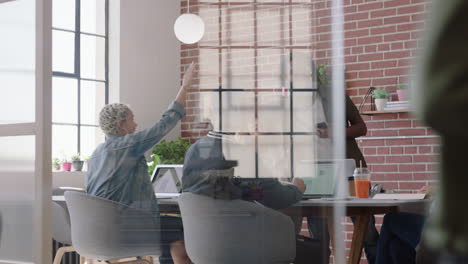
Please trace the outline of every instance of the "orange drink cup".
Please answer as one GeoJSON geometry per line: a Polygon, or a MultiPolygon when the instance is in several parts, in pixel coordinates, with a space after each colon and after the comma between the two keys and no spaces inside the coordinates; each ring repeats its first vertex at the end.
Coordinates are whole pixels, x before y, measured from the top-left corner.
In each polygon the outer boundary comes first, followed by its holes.
{"type": "Polygon", "coordinates": [[[355,193],[357,198],[369,198],[370,181],[368,180],[356,180],[354,181],[355,187],[355,193]]]}
{"type": "Polygon", "coordinates": [[[353,175],[354,179],[355,194],[357,198],[369,198],[370,182],[370,173],[368,169],[366,168],[356,168],[353,175]]]}

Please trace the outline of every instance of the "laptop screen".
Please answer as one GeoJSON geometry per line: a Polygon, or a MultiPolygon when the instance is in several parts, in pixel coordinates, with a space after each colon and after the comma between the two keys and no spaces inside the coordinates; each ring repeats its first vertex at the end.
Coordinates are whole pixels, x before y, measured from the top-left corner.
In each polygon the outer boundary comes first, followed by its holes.
{"type": "Polygon", "coordinates": [[[180,193],[182,189],[182,185],[181,182],[183,170],[183,165],[157,165],[153,172],[151,180],[152,181],[153,189],[155,193],[180,193]]]}
{"type": "Polygon", "coordinates": [[[317,161],[314,165],[314,169],[313,169],[310,177],[306,177],[302,178],[307,188],[304,194],[305,197],[327,197],[335,195],[336,181],[336,176],[343,174],[342,170],[344,170],[345,177],[352,176],[355,166],[355,161],[352,159],[347,159],[342,162],[337,162],[336,164],[332,161],[317,161]],[[336,173],[335,170],[339,170],[336,173]]]}

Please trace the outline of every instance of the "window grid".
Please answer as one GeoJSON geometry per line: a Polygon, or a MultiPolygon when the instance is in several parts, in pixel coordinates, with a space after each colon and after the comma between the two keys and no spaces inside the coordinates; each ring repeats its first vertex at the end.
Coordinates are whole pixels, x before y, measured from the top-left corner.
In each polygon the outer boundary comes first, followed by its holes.
{"type": "MultiPolygon", "coordinates": [[[[235,133],[239,135],[253,135],[255,148],[255,177],[259,178],[259,136],[279,136],[277,135],[289,136],[290,151],[290,176],[294,178],[294,136],[307,135],[315,135],[316,131],[294,131],[294,98],[293,94],[297,92],[315,93],[318,89],[308,87],[294,88],[293,77],[293,50],[311,50],[313,45],[293,45],[292,14],[292,7],[295,5],[310,5],[312,8],[312,2],[306,3],[296,3],[291,0],[279,3],[265,2],[260,3],[256,0],[249,2],[223,2],[220,0],[216,3],[204,2],[199,2],[199,8],[203,8],[203,6],[218,6],[218,45],[207,45],[199,44],[199,49],[218,49],[218,70],[219,74],[218,79],[219,84],[218,89],[198,89],[199,92],[218,92],[219,116],[219,129],[221,134],[232,135],[235,133]],[[255,129],[254,133],[238,131],[223,131],[223,93],[227,92],[254,93],[254,110],[255,129]],[[259,92],[289,92],[289,132],[259,132],[258,99],[259,92]],[[229,50],[233,49],[254,50],[254,89],[245,89],[238,87],[233,87],[223,88],[223,50],[229,50]],[[284,53],[289,55],[287,60],[289,64],[290,84],[282,83],[283,87],[275,89],[259,89],[258,78],[258,52],[265,49],[279,49],[284,51],[284,53]],[[258,30],[257,12],[259,6],[273,6],[282,7],[280,19],[287,15],[288,43],[283,42],[281,45],[258,45],[258,30]],[[222,27],[223,29],[222,12],[223,8],[227,9],[228,14],[225,16],[227,28],[227,32],[231,32],[231,25],[230,21],[231,17],[230,11],[233,10],[229,7],[244,6],[253,7],[253,26],[254,30],[253,37],[253,45],[237,45],[223,44],[223,40],[222,27]],[[287,8],[288,12],[285,16],[284,12],[287,8]]],[[[281,40],[285,40],[284,31],[284,23],[281,23],[281,40]]],[[[227,65],[228,71],[231,67],[230,52],[228,52],[227,65]]]]}
{"type": "Polygon", "coordinates": [[[77,123],[53,122],[52,125],[59,125],[76,127],[77,131],[76,146],[77,152],[81,154],[81,127],[99,127],[98,124],[93,125],[81,123],[81,81],[90,81],[100,83],[104,83],[105,95],[105,100],[104,104],[108,103],[109,94],[108,71],[108,30],[109,4],[108,0],[104,0],[105,6],[104,15],[105,35],[104,35],[81,31],[81,0],[75,0],[75,30],[64,29],[57,27],[52,27],[52,31],[59,31],[73,33],[74,35],[74,45],[75,45],[73,58],[74,60],[74,72],[70,73],[61,71],[53,71],[53,77],[59,77],[77,80],[77,92],[78,90],[77,98],[78,102],[77,103],[77,123]],[[83,35],[92,36],[98,38],[104,39],[104,80],[99,79],[87,78],[81,76],[81,36],[83,35]]]}

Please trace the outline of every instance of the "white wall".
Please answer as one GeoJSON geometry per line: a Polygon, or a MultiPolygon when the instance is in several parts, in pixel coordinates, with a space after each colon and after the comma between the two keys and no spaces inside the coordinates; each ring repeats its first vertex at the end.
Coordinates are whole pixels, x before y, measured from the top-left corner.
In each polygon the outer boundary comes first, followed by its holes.
{"type": "MultiPolygon", "coordinates": [[[[136,120],[139,125],[139,129],[146,128],[158,120],[163,112],[176,96],[180,83],[180,45],[173,32],[173,24],[180,12],[180,1],[172,0],[122,0],[118,1],[110,1],[109,34],[109,60],[110,102],[120,102],[129,104],[134,112],[136,120]]],[[[180,136],[180,123],[166,138],[171,140],[180,136]]]]}

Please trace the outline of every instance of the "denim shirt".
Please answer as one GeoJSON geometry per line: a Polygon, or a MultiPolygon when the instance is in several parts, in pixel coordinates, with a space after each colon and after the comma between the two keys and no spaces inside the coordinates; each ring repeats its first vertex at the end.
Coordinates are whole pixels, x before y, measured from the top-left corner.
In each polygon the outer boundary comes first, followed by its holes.
{"type": "Polygon", "coordinates": [[[157,202],[148,173],[148,169],[144,153],[149,150],[165,136],[177,123],[181,119],[185,116],[185,110],[183,106],[177,102],[173,102],[159,121],[150,127],[139,132],[122,136],[117,136],[111,135],[106,137],[106,141],[98,146],[91,156],[88,165],[88,171],[86,177],[86,187],[87,193],[124,204],[136,208],[148,211],[154,216],[159,216],[157,202]]]}

